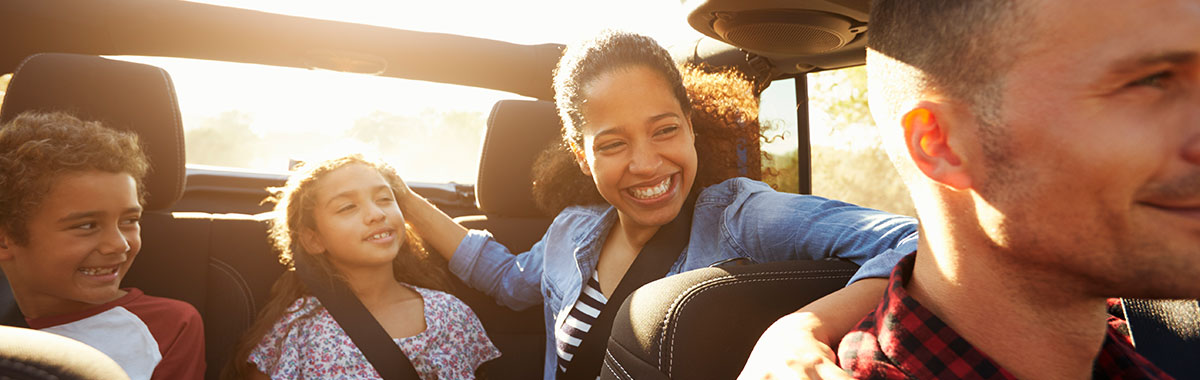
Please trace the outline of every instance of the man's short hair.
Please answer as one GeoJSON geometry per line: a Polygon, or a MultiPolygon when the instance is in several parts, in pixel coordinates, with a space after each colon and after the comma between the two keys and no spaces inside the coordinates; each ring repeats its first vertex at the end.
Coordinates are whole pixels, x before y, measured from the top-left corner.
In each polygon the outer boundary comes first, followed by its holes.
{"type": "Polygon", "coordinates": [[[94,121],[83,121],[62,111],[45,113],[26,111],[0,127],[0,227],[19,245],[28,245],[28,221],[57,180],[63,176],[81,172],[98,171],[113,173],[129,173],[137,184],[139,202],[144,203],[144,186],[142,182],[149,168],[149,162],[134,133],[109,129],[94,121]]]}
{"type": "Polygon", "coordinates": [[[875,0],[871,8],[868,48],[889,58],[888,62],[871,62],[870,72],[876,85],[871,91],[885,91],[886,104],[871,104],[884,107],[885,115],[897,117],[903,101],[920,98],[923,94],[936,93],[965,103],[984,124],[994,125],[999,122],[998,112],[1003,75],[1016,59],[1010,52],[1020,40],[1020,11],[1014,0],[875,0]]]}

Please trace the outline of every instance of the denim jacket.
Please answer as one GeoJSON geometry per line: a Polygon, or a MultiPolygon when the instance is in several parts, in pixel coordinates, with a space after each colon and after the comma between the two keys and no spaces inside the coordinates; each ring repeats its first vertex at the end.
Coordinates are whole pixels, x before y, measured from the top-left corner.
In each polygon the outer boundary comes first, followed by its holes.
{"type": "MultiPolygon", "coordinates": [[[[745,178],[733,178],[703,190],[696,200],[689,243],[668,274],[676,274],[732,259],[745,258],[757,263],[801,259],[845,259],[862,266],[850,282],[869,277],[886,278],[897,262],[917,248],[917,225],[916,220],[820,197],[776,192],[766,184],[745,178]]],[[[471,286],[492,296],[501,304],[517,310],[540,304],[544,306],[547,343],[545,355],[544,379],[554,379],[556,367],[555,332],[579,297],[584,281],[592,275],[608,231],[618,219],[614,206],[570,206],[558,214],[540,241],[527,252],[513,255],[485,231],[471,230],[459,245],[450,262],[450,271],[471,286]]]]}

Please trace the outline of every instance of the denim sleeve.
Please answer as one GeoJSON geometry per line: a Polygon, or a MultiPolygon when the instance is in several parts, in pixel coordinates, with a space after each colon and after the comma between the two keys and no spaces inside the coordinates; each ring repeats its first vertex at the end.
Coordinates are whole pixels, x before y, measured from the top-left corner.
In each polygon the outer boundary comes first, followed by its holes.
{"type": "Polygon", "coordinates": [[[542,303],[541,283],[544,254],[544,246],[542,240],[535,244],[530,251],[517,255],[511,254],[507,248],[495,241],[487,231],[471,230],[459,245],[449,263],[450,271],[470,286],[491,296],[500,304],[515,310],[520,310],[542,303]]]}
{"type": "Polygon", "coordinates": [[[902,257],[916,249],[917,224],[915,219],[815,196],[765,191],[739,195],[743,202],[735,202],[725,212],[723,224],[735,249],[743,249],[747,255],[761,262],[800,259],[844,259],[862,266],[850,281],[871,277],[888,277],[892,268],[902,257]]]}

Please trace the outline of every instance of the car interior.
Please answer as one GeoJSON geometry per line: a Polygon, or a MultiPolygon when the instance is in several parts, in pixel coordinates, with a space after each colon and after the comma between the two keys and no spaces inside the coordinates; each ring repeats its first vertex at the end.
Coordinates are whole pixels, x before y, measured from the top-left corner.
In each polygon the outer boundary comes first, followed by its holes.
{"type": "MultiPolygon", "coordinates": [[[[0,47],[0,74],[12,73],[0,113],[3,122],[26,110],[68,110],[82,117],[138,133],[151,158],[147,204],[142,223],[143,248],[122,286],[188,302],[200,312],[205,324],[207,379],[216,379],[230,359],[234,347],[267,299],[271,285],[283,270],[265,238],[271,205],[261,204],[269,187],[282,185],[287,173],[227,169],[188,164],[184,122],[171,72],[152,65],[105,58],[111,56],[175,57],[354,73],[483,88],[511,93],[514,97],[496,102],[486,117],[475,184],[410,182],[412,188],[468,228],[487,230],[513,253],[523,252],[539,240],[553,218],[537,210],[532,197],[531,170],[538,153],[558,140],[561,126],[554,106],[551,74],[564,46],[560,42],[528,45],[468,36],[406,30],[180,1],[126,0],[52,0],[0,2],[0,32],[9,37],[0,47]]],[[[844,285],[856,267],[846,262],[795,262],[741,265],[735,262],[650,283],[626,300],[615,322],[602,376],[616,379],[735,378],[761,332],[774,320],[844,285]]],[[[807,74],[864,64],[869,0],[740,1],[736,0],[691,0],[687,24],[707,37],[670,47],[677,61],[736,68],[763,89],[775,81],[791,79],[795,84],[798,148],[799,193],[810,192],[810,178],[807,74]]],[[[1200,350],[1200,308],[1195,300],[1127,302],[1137,348],[1178,378],[1200,377],[1200,350]]],[[[490,379],[525,379],[540,375],[546,336],[540,307],[515,312],[457,281],[453,293],[473,309],[503,356],[485,365],[490,379]]],[[[5,281],[0,281],[0,325],[25,325],[5,281]]]]}

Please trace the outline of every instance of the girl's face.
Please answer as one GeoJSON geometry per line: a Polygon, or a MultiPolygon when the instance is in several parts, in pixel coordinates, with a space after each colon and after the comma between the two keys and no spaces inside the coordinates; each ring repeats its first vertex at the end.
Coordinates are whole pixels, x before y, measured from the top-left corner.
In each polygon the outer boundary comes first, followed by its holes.
{"type": "Polygon", "coordinates": [[[697,164],[697,156],[690,122],[663,76],[651,69],[643,66],[632,66],[605,73],[585,85],[584,95],[587,100],[582,109],[585,124],[581,130],[583,137],[581,169],[592,178],[600,194],[617,209],[622,223],[634,227],[657,227],[668,223],[677,216],[695,179],[697,164]]]}
{"type": "Polygon", "coordinates": [[[326,174],[315,186],[315,203],[311,214],[317,227],[315,231],[301,231],[301,240],[308,252],[315,254],[327,254],[329,259],[341,273],[349,273],[362,268],[376,269],[384,265],[389,266],[404,243],[405,229],[404,219],[388,183],[375,169],[363,164],[350,164],[326,174]]]}

